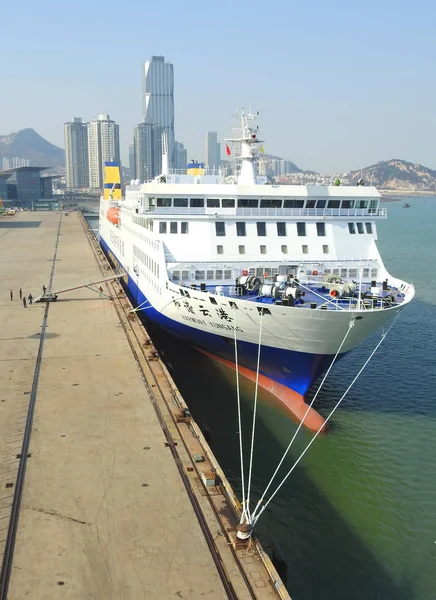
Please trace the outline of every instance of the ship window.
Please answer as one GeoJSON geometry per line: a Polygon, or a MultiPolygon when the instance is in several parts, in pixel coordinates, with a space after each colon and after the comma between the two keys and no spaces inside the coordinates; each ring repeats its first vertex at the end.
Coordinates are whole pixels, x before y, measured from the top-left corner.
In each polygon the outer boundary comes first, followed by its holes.
{"type": "Polygon", "coordinates": [[[349,271],[349,277],[352,278],[357,278],[358,273],[356,268],[350,268],[349,271]]]}
{"type": "Polygon", "coordinates": [[[249,275],[251,276],[255,276],[256,271],[255,268],[250,268],[249,271],[249,275]]]}
{"type": "Polygon", "coordinates": [[[371,271],[371,279],[377,279],[377,277],[378,273],[377,268],[372,268],[371,271]]]}
{"type": "Polygon", "coordinates": [[[271,268],[266,267],[265,269],[264,276],[267,277],[271,277],[272,273],[272,272],[271,268]]]}
{"type": "Polygon", "coordinates": [[[281,251],[283,254],[287,254],[288,253],[288,249],[287,245],[281,245],[281,251]]]}
{"type": "Polygon", "coordinates": [[[356,208],[364,209],[367,208],[368,204],[368,201],[366,200],[359,200],[358,202],[357,200],[357,204],[356,208]]]}
{"type": "Polygon", "coordinates": [[[206,279],[209,280],[213,280],[214,278],[214,271],[212,270],[207,270],[206,273],[206,279]]]}
{"type": "Polygon", "coordinates": [[[328,203],[328,208],[340,208],[340,200],[329,200],[328,203]]]}
{"type": "Polygon", "coordinates": [[[327,268],[324,270],[324,274],[326,275],[331,273],[331,269],[327,268]]]}
{"type": "Polygon", "coordinates": [[[342,203],[342,208],[345,209],[352,209],[354,206],[354,200],[343,200],[342,203]]]}
{"type": "Polygon", "coordinates": [[[205,271],[203,270],[196,270],[195,273],[195,280],[200,281],[205,279],[205,271]]]}
{"type": "Polygon", "coordinates": [[[355,224],[353,223],[348,223],[349,233],[351,234],[355,234],[356,232],[355,228],[355,224]]]}
{"type": "Polygon", "coordinates": [[[264,271],[262,267],[257,267],[256,270],[256,277],[263,277],[264,275],[264,271]]]}
{"type": "Polygon", "coordinates": [[[173,281],[178,281],[180,278],[180,271],[178,270],[174,270],[172,273],[172,277],[173,281]]]}
{"type": "Polygon", "coordinates": [[[297,222],[297,230],[298,236],[306,236],[306,223],[302,222],[297,222]]]}
{"type": "Polygon", "coordinates": [[[323,222],[317,222],[316,225],[317,231],[317,235],[322,237],[326,235],[325,230],[325,223],[323,222]]]}
{"type": "Polygon", "coordinates": [[[341,268],[340,273],[341,278],[346,278],[347,276],[347,269],[345,268],[341,268]]]}
{"type": "Polygon", "coordinates": [[[162,222],[159,222],[159,233],[163,234],[167,233],[167,224],[168,223],[160,221],[162,222]]]}
{"type": "Polygon", "coordinates": [[[204,207],[204,198],[191,198],[190,201],[190,207],[196,207],[194,208],[204,207]]]}
{"type": "Polygon", "coordinates": [[[267,254],[267,249],[266,245],[260,245],[260,253],[263,254],[267,254]]]}
{"type": "Polygon", "coordinates": [[[327,245],[323,245],[323,253],[325,254],[329,254],[329,246],[327,245]]]}
{"type": "Polygon", "coordinates": [[[239,245],[239,254],[245,254],[245,246],[243,245],[239,245]]]}
{"type": "Polygon", "coordinates": [[[215,223],[216,235],[217,236],[225,236],[225,223],[223,222],[218,221],[215,223]]]}
{"type": "Polygon", "coordinates": [[[369,211],[372,215],[373,214],[377,212],[378,204],[378,200],[371,200],[370,203],[369,211]]]}
{"type": "Polygon", "coordinates": [[[157,198],[157,207],[171,207],[171,198],[157,198]]]}
{"type": "Polygon", "coordinates": [[[188,198],[174,198],[173,202],[173,206],[176,207],[188,207],[188,198]]]}
{"type": "Polygon", "coordinates": [[[364,234],[364,227],[362,222],[357,222],[357,230],[359,234],[364,234]]]}
{"type": "Polygon", "coordinates": [[[208,198],[207,201],[207,207],[212,208],[219,208],[220,206],[220,200],[215,198],[208,198]]]}
{"type": "Polygon", "coordinates": [[[181,222],[181,234],[188,234],[189,229],[189,225],[188,222],[181,222]]]}
{"type": "Polygon", "coordinates": [[[238,236],[246,236],[246,226],[245,222],[236,222],[237,237],[238,236]]]}
{"type": "Polygon", "coordinates": [[[224,254],[223,246],[221,245],[217,245],[217,254],[222,254],[220,255],[224,254]]]}
{"type": "Polygon", "coordinates": [[[304,200],[289,199],[285,199],[283,203],[283,207],[286,208],[303,208],[304,206],[304,200]]]}
{"type": "Polygon", "coordinates": [[[222,208],[234,208],[235,206],[235,199],[223,198],[222,201],[222,208]]]}
{"type": "Polygon", "coordinates": [[[368,234],[372,234],[372,223],[368,222],[366,224],[365,222],[366,230],[366,231],[368,234]]]}
{"type": "Polygon", "coordinates": [[[215,279],[218,280],[222,280],[223,276],[223,274],[222,270],[216,270],[215,273],[215,279]]]}
{"type": "Polygon", "coordinates": [[[178,232],[178,223],[176,222],[170,222],[170,233],[173,234],[177,234],[178,232]]]}
{"type": "Polygon", "coordinates": [[[283,202],[279,199],[263,199],[261,200],[260,201],[260,208],[281,208],[283,202]]]}
{"type": "Polygon", "coordinates": [[[284,222],[277,222],[277,232],[278,236],[283,237],[287,236],[286,235],[286,223],[284,222]]]}
{"type": "Polygon", "coordinates": [[[316,209],[325,208],[326,204],[326,200],[318,200],[316,204],[316,209]]]}
{"type": "Polygon", "coordinates": [[[302,253],[304,254],[308,254],[309,252],[308,245],[302,245],[302,253]]]}
{"type": "Polygon", "coordinates": [[[185,281],[190,279],[189,274],[189,270],[182,270],[182,280],[185,281]]]}
{"type": "Polygon", "coordinates": [[[332,272],[334,274],[332,275],[336,275],[339,276],[340,270],[338,268],[334,268],[332,272]]]}
{"type": "Polygon", "coordinates": [[[224,279],[226,280],[230,280],[232,277],[232,271],[230,270],[224,270],[224,279]]]}
{"type": "Polygon", "coordinates": [[[307,209],[311,209],[315,208],[316,201],[314,200],[307,200],[306,203],[306,207],[307,209]]]}
{"type": "Polygon", "coordinates": [[[260,202],[256,199],[249,199],[242,198],[238,199],[238,207],[244,208],[248,207],[249,208],[257,208],[259,203],[260,202]]]}
{"type": "Polygon", "coordinates": [[[260,236],[266,236],[266,223],[264,222],[257,222],[257,235],[260,236]]]}
{"type": "Polygon", "coordinates": [[[362,273],[363,278],[369,278],[369,272],[370,274],[369,268],[364,268],[363,271],[363,275],[362,273]]]}

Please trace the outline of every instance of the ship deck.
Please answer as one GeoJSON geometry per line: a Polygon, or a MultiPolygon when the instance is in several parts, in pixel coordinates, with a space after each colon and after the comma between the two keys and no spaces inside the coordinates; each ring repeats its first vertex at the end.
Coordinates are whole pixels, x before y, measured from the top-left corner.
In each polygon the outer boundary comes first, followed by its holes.
{"type": "MultiPolygon", "coordinates": [[[[300,298],[296,299],[292,306],[302,309],[343,310],[354,310],[358,308],[358,296],[334,298],[330,295],[330,290],[322,285],[309,284],[304,284],[300,298]]],[[[364,283],[361,287],[360,309],[367,310],[384,309],[401,304],[405,298],[405,294],[395,287],[390,287],[386,290],[381,289],[377,294],[372,293],[371,283],[364,283]]],[[[247,291],[243,294],[238,286],[233,285],[206,285],[202,287],[193,283],[188,289],[199,289],[234,299],[238,298],[267,305],[277,305],[290,306],[289,301],[261,295],[256,291],[247,291]]]]}

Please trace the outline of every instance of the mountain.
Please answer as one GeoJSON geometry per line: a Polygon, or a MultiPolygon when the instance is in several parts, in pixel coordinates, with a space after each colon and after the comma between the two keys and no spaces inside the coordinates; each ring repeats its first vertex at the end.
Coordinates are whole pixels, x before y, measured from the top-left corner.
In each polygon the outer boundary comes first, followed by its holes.
{"type": "Polygon", "coordinates": [[[367,184],[375,185],[379,189],[391,190],[426,191],[436,191],[436,171],[419,164],[413,163],[398,159],[393,159],[386,161],[382,161],[358,171],[349,172],[349,182],[355,184],[362,177],[367,184]]]}
{"type": "Polygon", "coordinates": [[[23,159],[28,159],[30,162],[30,166],[38,166],[49,167],[57,169],[65,167],[65,151],[49,142],[42,137],[32,128],[27,128],[8,135],[0,135],[0,158],[12,158],[17,157],[23,159]]]}

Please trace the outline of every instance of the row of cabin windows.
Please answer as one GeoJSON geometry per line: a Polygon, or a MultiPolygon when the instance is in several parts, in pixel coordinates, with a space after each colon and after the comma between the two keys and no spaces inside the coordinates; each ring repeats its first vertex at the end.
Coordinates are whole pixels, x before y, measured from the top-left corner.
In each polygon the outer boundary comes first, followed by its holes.
{"type": "MultiPolygon", "coordinates": [[[[156,198],[156,207],[199,208],[234,208],[237,206],[239,208],[291,208],[322,209],[326,208],[333,209],[367,209],[368,207],[372,210],[376,209],[378,205],[378,200],[353,200],[349,199],[343,200],[324,199],[320,200],[288,199],[251,199],[241,198],[237,200],[232,198],[156,198]]],[[[149,198],[149,201],[153,202],[154,198],[149,198]]]]}
{"type": "MultiPolygon", "coordinates": [[[[201,281],[206,279],[211,280],[228,280],[232,279],[232,271],[227,269],[223,270],[218,269],[216,270],[196,270],[194,276],[196,281],[201,281]]],[[[176,281],[180,280],[184,281],[191,280],[191,272],[188,270],[173,270],[172,273],[172,279],[176,281]]]]}
{"type": "MultiPolygon", "coordinates": [[[[215,222],[216,236],[222,237],[226,235],[225,223],[221,221],[215,222]]],[[[286,237],[287,233],[287,224],[284,222],[276,222],[277,230],[277,235],[280,237],[286,237]]],[[[241,237],[246,236],[246,222],[236,222],[236,228],[237,236],[241,237]]],[[[257,235],[261,237],[267,235],[266,230],[266,222],[256,222],[257,230],[257,235]]],[[[297,230],[297,236],[306,236],[306,222],[296,222],[297,230]]],[[[317,235],[323,237],[326,235],[325,224],[324,222],[316,222],[317,235]]]]}
{"type": "MultiPolygon", "coordinates": [[[[356,229],[359,234],[365,234],[364,225],[361,221],[356,223],[350,222],[349,224],[348,222],[349,233],[352,234],[356,234],[356,229]]],[[[366,233],[371,234],[372,234],[372,223],[368,222],[366,224],[365,222],[366,233]]]]}
{"type": "Polygon", "coordinates": [[[159,265],[147,254],[135,245],[133,245],[133,256],[142,262],[145,266],[148,269],[157,277],[159,277],[159,265]]]}
{"type": "MultiPolygon", "coordinates": [[[[224,254],[224,245],[217,245],[217,254],[224,254]]],[[[288,254],[288,245],[281,245],[281,254],[288,254]]],[[[267,249],[266,245],[260,245],[260,254],[267,254],[267,249]]],[[[309,249],[308,245],[302,245],[302,254],[309,254],[309,249]]],[[[245,254],[245,245],[239,245],[238,250],[239,254],[245,254]]],[[[322,245],[324,255],[325,254],[329,254],[329,245],[322,245]]]]}
{"type": "MultiPolygon", "coordinates": [[[[176,270],[172,271],[172,281],[189,281],[193,279],[197,281],[214,280],[232,280],[232,270],[208,269],[204,270],[196,270],[192,272],[188,270],[176,270]]],[[[264,278],[273,277],[279,274],[279,269],[276,267],[253,267],[249,269],[249,275],[264,278]]],[[[346,278],[354,279],[358,277],[358,269],[354,268],[347,269],[345,268],[333,268],[335,269],[326,268],[323,274],[331,274],[346,278]]],[[[377,279],[377,268],[363,268],[363,279],[377,279]]],[[[310,270],[306,271],[307,276],[312,276],[312,271],[310,270]]],[[[294,272],[293,268],[286,269],[289,273],[294,272]]]]}
{"type": "MultiPolygon", "coordinates": [[[[169,222],[169,234],[178,234],[178,222],[169,222]]],[[[180,222],[180,234],[188,234],[189,230],[189,222],[180,222]]],[[[164,234],[168,233],[167,222],[163,221],[159,221],[159,233],[164,234]]]]}

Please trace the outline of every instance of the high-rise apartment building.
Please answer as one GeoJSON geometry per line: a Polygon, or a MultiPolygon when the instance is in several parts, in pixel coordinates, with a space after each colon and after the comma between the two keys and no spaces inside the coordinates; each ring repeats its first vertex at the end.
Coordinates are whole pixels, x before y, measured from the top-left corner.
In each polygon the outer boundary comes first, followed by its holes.
{"type": "Polygon", "coordinates": [[[129,167],[130,175],[131,179],[136,179],[136,175],[135,158],[134,144],[129,144],[129,167]]]}
{"type": "Polygon", "coordinates": [[[206,166],[210,168],[219,168],[221,160],[220,157],[220,145],[217,141],[217,132],[207,132],[205,142],[205,156],[206,154],[205,162],[206,166]]]}
{"type": "Polygon", "coordinates": [[[144,120],[134,128],[134,149],[135,177],[142,182],[149,180],[161,173],[162,163],[162,128],[144,120]]]}
{"type": "Polygon", "coordinates": [[[119,126],[112,120],[108,114],[100,114],[96,120],[92,120],[88,125],[88,144],[89,166],[89,187],[93,189],[102,189],[104,181],[104,163],[107,161],[115,161],[120,164],[119,126]]]}
{"type": "Polygon", "coordinates": [[[166,133],[168,145],[169,167],[173,167],[174,163],[174,144],[175,140],[174,127],[174,73],[172,63],[166,62],[163,56],[152,56],[151,60],[143,63],[143,116],[145,121],[161,127],[166,133]]]}
{"type": "Polygon", "coordinates": [[[82,118],[74,117],[72,122],[64,123],[65,156],[66,166],[66,189],[83,189],[89,187],[88,143],[88,134],[87,123],[82,122],[82,118]]]}

